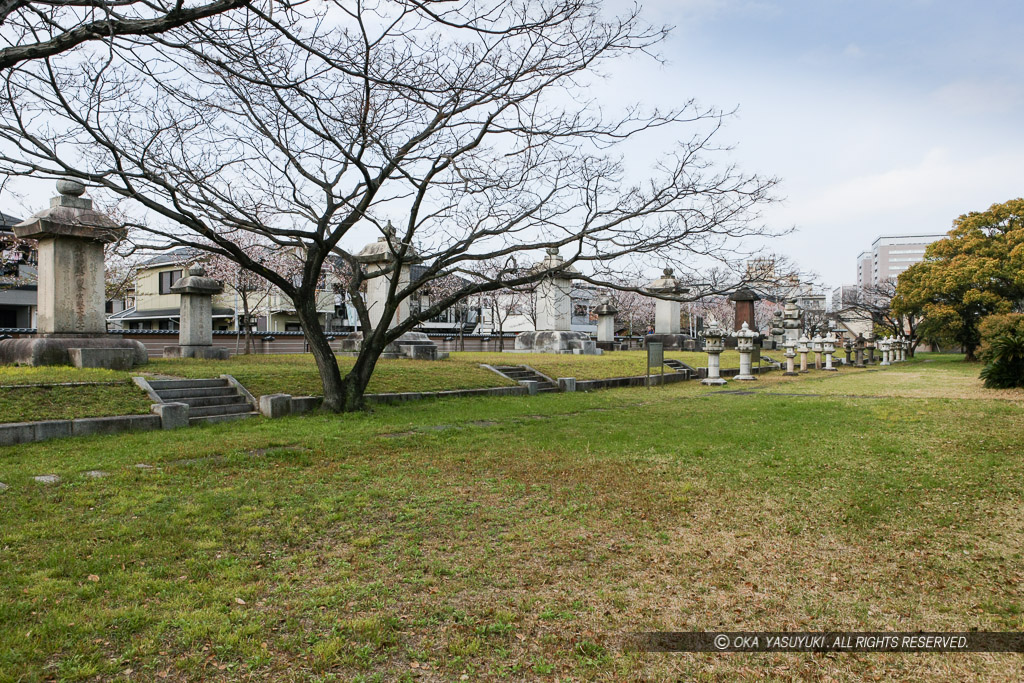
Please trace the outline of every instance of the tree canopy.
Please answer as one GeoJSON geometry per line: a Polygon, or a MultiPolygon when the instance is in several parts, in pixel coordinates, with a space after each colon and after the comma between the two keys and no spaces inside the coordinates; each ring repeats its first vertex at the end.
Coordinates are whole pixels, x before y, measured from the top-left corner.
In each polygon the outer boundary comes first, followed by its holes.
{"type": "Polygon", "coordinates": [[[1020,198],[991,206],[987,211],[965,213],[956,219],[947,237],[928,246],[923,261],[912,266],[899,276],[892,308],[899,314],[921,316],[920,334],[925,339],[948,340],[963,346],[969,360],[973,360],[980,342],[979,323],[985,315],[1021,311],[1024,304],[1024,199],[1020,198]]]}

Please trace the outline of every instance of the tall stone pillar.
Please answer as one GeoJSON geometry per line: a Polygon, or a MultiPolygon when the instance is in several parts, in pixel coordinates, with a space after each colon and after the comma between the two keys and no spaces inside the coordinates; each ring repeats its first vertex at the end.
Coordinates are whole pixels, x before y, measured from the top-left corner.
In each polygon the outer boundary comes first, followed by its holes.
{"type": "Polygon", "coordinates": [[[93,209],[91,200],[83,197],[85,186],[74,180],[57,181],[59,196],[52,198],[49,207],[12,228],[17,237],[38,240],[37,337],[0,341],[0,363],[15,363],[29,365],[65,365],[126,369],[148,362],[145,346],[138,342],[125,340],[106,332],[104,245],[121,239],[125,232],[105,215],[93,209]]]}
{"type": "Polygon", "coordinates": [[[825,364],[823,370],[828,371],[835,371],[838,369],[833,366],[833,355],[835,351],[836,339],[834,333],[830,331],[823,339],[823,352],[825,360],[825,364]]]}
{"type": "Polygon", "coordinates": [[[618,312],[610,297],[604,297],[595,310],[598,319],[597,324],[597,340],[599,348],[606,350],[612,350],[615,339],[615,317],[618,312]]]}
{"type": "Polygon", "coordinates": [[[760,300],[760,297],[750,289],[743,288],[732,293],[728,298],[729,301],[735,302],[735,331],[741,330],[744,323],[747,323],[747,328],[757,333],[757,327],[755,321],[755,301],[760,300]]]}
{"type": "Polygon", "coordinates": [[[807,356],[810,351],[810,349],[808,345],[810,341],[804,333],[798,341],[799,344],[798,351],[800,355],[800,373],[804,373],[808,372],[807,363],[807,356]]]}
{"type": "MultiPolygon", "coordinates": [[[[370,321],[371,329],[354,332],[340,342],[340,355],[353,355],[359,352],[365,335],[375,332],[382,324],[390,329],[410,317],[409,297],[402,298],[390,320],[384,320],[391,283],[397,278],[396,293],[406,288],[410,283],[411,266],[421,260],[413,247],[399,242],[395,229],[389,220],[378,240],[365,246],[355,257],[368,276],[365,303],[370,321]]],[[[386,345],[380,358],[396,358],[405,357],[420,360],[437,360],[446,358],[448,354],[439,352],[436,344],[424,332],[409,332],[404,333],[386,345]]]]}
{"type": "Polygon", "coordinates": [[[580,272],[566,263],[556,248],[548,248],[544,259],[534,267],[534,272],[544,274],[537,286],[537,315],[536,330],[519,333],[515,341],[515,350],[519,352],[550,353],[571,353],[593,355],[602,353],[588,333],[571,330],[571,301],[572,281],[580,272]]]}
{"type": "MultiPolygon", "coordinates": [[[[655,333],[647,337],[648,341],[662,343],[665,350],[683,349],[686,341],[691,339],[688,335],[682,334],[680,321],[681,305],[678,300],[656,298],[655,309],[655,333]]],[[[656,279],[647,285],[646,289],[653,293],[667,295],[682,295],[688,292],[689,288],[683,286],[681,282],[674,277],[674,272],[672,268],[665,268],[661,277],[656,279]]]]}
{"type": "Polygon", "coordinates": [[[212,297],[223,292],[223,285],[215,279],[206,277],[204,269],[198,265],[193,265],[186,276],[172,284],[171,292],[180,295],[179,336],[179,345],[164,347],[164,357],[172,358],[176,357],[227,360],[230,356],[227,348],[213,346],[212,331],[212,297]]]}

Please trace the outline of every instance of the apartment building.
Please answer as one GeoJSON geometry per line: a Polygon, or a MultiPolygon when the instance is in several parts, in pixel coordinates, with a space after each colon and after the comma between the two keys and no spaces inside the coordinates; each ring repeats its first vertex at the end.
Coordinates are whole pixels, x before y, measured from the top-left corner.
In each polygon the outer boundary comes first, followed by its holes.
{"type": "Polygon", "coordinates": [[[923,260],[926,248],[929,244],[945,238],[947,234],[928,234],[924,235],[892,235],[880,236],[873,242],[871,251],[862,253],[858,258],[858,285],[865,288],[896,278],[910,266],[923,260]],[[863,276],[862,271],[865,265],[865,257],[869,252],[871,257],[870,268],[870,278],[863,276]]]}

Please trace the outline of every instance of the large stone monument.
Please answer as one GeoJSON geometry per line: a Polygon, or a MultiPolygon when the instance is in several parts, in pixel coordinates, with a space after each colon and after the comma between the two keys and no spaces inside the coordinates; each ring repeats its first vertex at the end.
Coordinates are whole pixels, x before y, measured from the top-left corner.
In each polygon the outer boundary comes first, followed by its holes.
{"type": "Polygon", "coordinates": [[[537,286],[537,315],[536,330],[519,333],[515,340],[515,352],[578,354],[596,355],[602,352],[586,332],[571,331],[571,295],[572,279],[580,273],[561,258],[556,248],[549,248],[543,261],[534,267],[535,272],[545,273],[537,286]]]}
{"type": "MultiPolygon", "coordinates": [[[[362,249],[355,258],[365,269],[368,276],[378,275],[367,278],[365,301],[371,326],[374,330],[382,324],[392,327],[407,319],[410,314],[409,298],[401,300],[391,321],[384,321],[384,312],[391,283],[394,278],[398,279],[396,292],[406,288],[411,282],[411,265],[421,261],[411,245],[406,248],[401,263],[397,265],[397,250],[401,247],[395,229],[389,221],[383,231],[382,236],[362,249]]],[[[424,333],[410,331],[403,334],[386,346],[380,358],[398,358],[405,357],[424,360],[438,360],[447,358],[448,354],[439,352],[436,344],[424,333]]],[[[360,349],[366,331],[357,331],[342,340],[340,355],[355,355],[360,349]]]]}
{"type": "Polygon", "coordinates": [[[735,316],[734,331],[738,331],[742,329],[744,323],[746,323],[748,328],[754,332],[758,331],[755,321],[755,302],[761,299],[753,290],[742,288],[732,293],[727,300],[735,302],[735,316]]]}
{"type": "Polygon", "coordinates": [[[180,295],[180,314],[179,345],[165,346],[163,354],[165,358],[194,358],[224,360],[229,359],[229,352],[226,347],[213,347],[212,326],[212,297],[223,292],[223,285],[217,280],[207,277],[203,268],[199,265],[193,265],[186,276],[172,284],[171,292],[180,295]]]}
{"type": "Polygon", "coordinates": [[[0,342],[0,364],[47,365],[68,365],[125,369],[148,362],[148,352],[140,342],[122,339],[106,331],[104,245],[122,238],[125,232],[105,215],[93,209],[91,200],[83,197],[85,186],[73,180],[57,181],[58,196],[51,200],[51,206],[13,227],[16,237],[38,240],[37,334],[31,338],[10,339],[0,342]]]}
{"type": "Polygon", "coordinates": [[[615,317],[618,312],[610,297],[607,296],[600,300],[598,307],[594,311],[597,316],[597,346],[603,350],[613,350],[613,346],[615,342],[615,317]]]}
{"type": "MultiPolygon", "coordinates": [[[[680,315],[681,306],[679,301],[657,298],[655,306],[655,333],[646,337],[646,341],[662,343],[665,350],[681,350],[685,348],[685,342],[692,339],[689,335],[681,333],[680,315]]],[[[655,279],[645,289],[653,293],[668,295],[679,295],[684,294],[690,290],[683,286],[679,280],[674,277],[674,272],[672,268],[664,268],[662,277],[655,279]]]]}

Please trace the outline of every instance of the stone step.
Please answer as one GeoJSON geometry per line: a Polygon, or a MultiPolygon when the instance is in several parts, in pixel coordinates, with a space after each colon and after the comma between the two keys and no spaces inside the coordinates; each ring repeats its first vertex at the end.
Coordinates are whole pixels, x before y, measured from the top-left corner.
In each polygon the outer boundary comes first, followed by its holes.
{"type": "Polygon", "coordinates": [[[237,395],[236,388],[229,386],[220,386],[222,387],[198,388],[174,389],[158,389],[156,392],[159,397],[165,401],[170,402],[185,398],[192,398],[237,395]]]}
{"type": "Polygon", "coordinates": [[[196,379],[174,380],[149,380],[148,383],[155,391],[168,390],[194,389],[218,387],[225,387],[229,386],[227,379],[214,378],[216,379],[196,379]]]}
{"type": "Polygon", "coordinates": [[[221,415],[215,415],[195,417],[190,417],[189,420],[190,425],[210,424],[214,423],[245,419],[252,417],[258,416],[258,412],[247,412],[221,415]]]}
{"type": "Polygon", "coordinates": [[[190,420],[195,417],[201,417],[225,415],[232,415],[252,412],[252,407],[246,403],[236,403],[206,406],[191,407],[189,413],[190,420]]]}
{"type": "Polygon", "coordinates": [[[205,397],[188,397],[175,399],[173,402],[185,403],[191,407],[195,408],[228,405],[249,405],[244,397],[237,394],[232,395],[205,397]]]}

